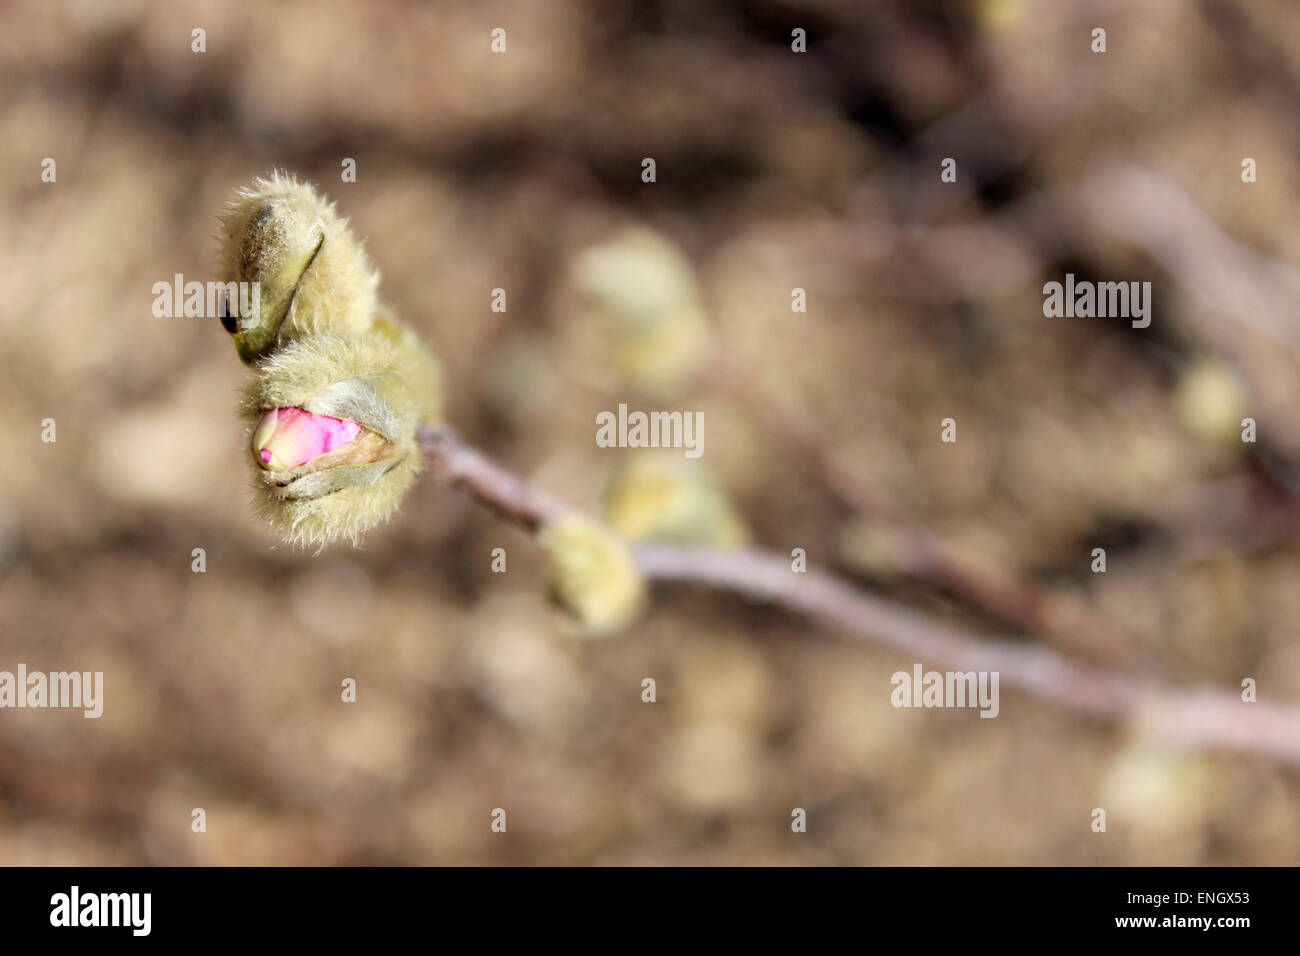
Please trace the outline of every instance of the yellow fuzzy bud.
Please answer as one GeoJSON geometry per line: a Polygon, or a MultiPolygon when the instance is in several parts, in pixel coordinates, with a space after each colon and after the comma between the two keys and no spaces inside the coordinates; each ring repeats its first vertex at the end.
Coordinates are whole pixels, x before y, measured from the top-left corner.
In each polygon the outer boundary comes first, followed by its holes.
{"type": "Polygon", "coordinates": [[[329,334],[307,336],[273,352],[256,366],[258,374],[248,389],[247,409],[261,515],[293,543],[323,545],[344,537],[355,544],[363,532],[390,517],[422,468],[422,459],[416,438],[417,425],[435,423],[440,416],[438,366],[412,333],[389,322],[379,322],[369,334],[352,338],[329,334]],[[341,435],[348,440],[304,461],[304,453],[296,433],[279,442],[278,411],[300,409],[310,415],[360,426],[341,435]]]}
{"type": "Polygon", "coordinates": [[[648,394],[669,395],[683,388],[705,359],[711,343],[700,290],[688,260],[673,246],[657,234],[642,228],[631,228],[606,243],[586,249],[573,263],[572,276],[576,287],[588,298],[605,335],[610,360],[630,386],[648,394]]]}
{"type": "Polygon", "coordinates": [[[593,633],[604,633],[625,627],[633,621],[643,608],[646,597],[645,583],[626,544],[598,523],[581,515],[568,514],[547,523],[539,533],[538,542],[543,551],[549,587],[554,598],[564,605],[586,629],[593,633]]]}
{"type": "Polygon", "coordinates": [[[377,275],[342,218],[307,185],[277,174],[238,192],[225,219],[225,281],[257,283],[260,291],[253,314],[227,323],[242,359],[253,366],[256,374],[247,390],[244,411],[248,425],[258,512],[291,543],[323,546],[340,538],[357,542],[365,531],[390,517],[422,468],[422,458],[416,439],[417,426],[437,424],[442,413],[439,367],[419,339],[376,300],[377,275]]]}
{"type": "Polygon", "coordinates": [[[636,542],[651,541],[730,548],[743,546],[749,540],[746,525],[727,497],[712,481],[703,467],[675,456],[642,454],[614,473],[604,492],[603,517],[612,530],[627,540],[636,542]]]}
{"type": "Polygon", "coordinates": [[[294,178],[275,174],[270,179],[258,179],[235,195],[224,218],[222,282],[258,283],[255,313],[228,324],[241,358],[249,364],[278,346],[308,333],[331,332],[347,335],[363,334],[370,325],[377,306],[378,276],[343,218],[308,185],[298,183],[294,178]]]}
{"type": "Polygon", "coordinates": [[[1180,376],[1176,394],[1176,406],[1183,425],[1198,438],[1208,442],[1231,443],[1239,439],[1240,421],[1246,413],[1247,395],[1240,378],[1230,364],[1214,358],[1202,358],[1190,365],[1180,376]]]}

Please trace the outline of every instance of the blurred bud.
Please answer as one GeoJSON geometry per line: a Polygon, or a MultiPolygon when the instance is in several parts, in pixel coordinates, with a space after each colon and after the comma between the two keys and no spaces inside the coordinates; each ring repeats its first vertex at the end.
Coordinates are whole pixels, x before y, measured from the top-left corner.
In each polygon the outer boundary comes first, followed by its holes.
{"type": "Polygon", "coordinates": [[[619,629],[631,623],[640,612],[645,602],[646,588],[631,552],[623,542],[595,521],[578,514],[570,514],[548,522],[537,536],[544,555],[549,583],[553,596],[569,610],[585,628],[595,634],[619,629]]]}
{"type": "Polygon", "coordinates": [[[854,519],[840,528],[837,541],[837,550],[840,560],[858,572],[875,576],[893,577],[902,574],[906,566],[907,544],[897,529],[877,521],[862,519],[854,519]]]}
{"type": "Polygon", "coordinates": [[[345,222],[310,186],[278,173],[238,191],[223,219],[223,282],[257,283],[260,292],[254,313],[228,325],[241,358],[249,364],[278,346],[306,334],[329,332],[352,335],[366,332],[376,309],[378,276],[345,222]]]}
{"type": "Polygon", "coordinates": [[[689,262],[676,248],[656,234],[640,227],[626,230],[607,243],[588,248],[577,257],[572,268],[573,282],[589,300],[604,332],[610,360],[629,386],[649,394],[671,395],[684,387],[706,358],[711,341],[698,286],[689,262]]]}
{"type": "Polygon", "coordinates": [[[747,528],[725,494],[714,485],[705,469],[697,463],[685,461],[676,456],[650,454],[639,456],[615,472],[605,490],[603,516],[610,529],[629,541],[655,541],[729,548],[744,546],[748,539],[747,528]]]}
{"type": "Polygon", "coordinates": [[[1185,369],[1178,382],[1176,398],[1178,412],[1183,425],[1198,438],[1203,441],[1225,442],[1238,440],[1241,420],[1245,414],[1246,395],[1242,382],[1231,365],[1217,358],[1200,358],[1185,369]]]}
{"type": "Polygon", "coordinates": [[[1125,821],[1129,835],[1143,842],[1170,841],[1193,841],[1202,830],[1209,807],[1213,779],[1206,761],[1198,754],[1155,741],[1139,734],[1115,756],[1101,778],[1099,799],[1111,815],[1125,821]]]}
{"type": "Polygon", "coordinates": [[[1014,29],[1024,22],[1026,10],[1023,0],[979,0],[976,6],[976,19],[988,34],[996,34],[1014,29]]]}

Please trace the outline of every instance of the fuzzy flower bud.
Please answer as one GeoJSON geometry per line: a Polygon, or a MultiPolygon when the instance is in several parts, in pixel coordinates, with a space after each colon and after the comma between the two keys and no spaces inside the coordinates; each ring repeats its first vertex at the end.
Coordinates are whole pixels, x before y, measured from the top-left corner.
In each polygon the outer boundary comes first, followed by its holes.
{"type": "Polygon", "coordinates": [[[356,544],[363,533],[392,515],[423,465],[416,434],[420,424],[435,425],[441,417],[440,373],[435,361],[416,336],[376,300],[377,275],[343,219],[307,185],[276,174],[238,192],[225,218],[225,281],[257,282],[260,293],[255,314],[224,322],[242,359],[256,370],[244,401],[259,513],[291,543],[321,545],[345,538],[356,544]]]}
{"type": "Polygon", "coordinates": [[[690,264],[678,250],[659,235],[642,227],[627,230],[606,243],[588,248],[573,262],[572,275],[576,287],[588,298],[604,332],[610,360],[630,386],[648,394],[670,395],[682,389],[706,358],[711,342],[700,291],[690,264]]]}
{"type": "Polygon", "coordinates": [[[269,351],[302,335],[326,332],[350,335],[363,334],[370,325],[377,306],[378,276],[343,218],[308,185],[299,183],[292,177],[274,174],[268,179],[259,179],[237,193],[224,216],[222,282],[256,283],[260,291],[253,314],[226,321],[241,358],[249,364],[269,351]]]}
{"type": "Polygon", "coordinates": [[[674,456],[642,454],[613,474],[604,492],[603,517],[611,529],[630,542],[655,541],[727,548],[743,546],[749,540],[746,525],[725,494],[713,482],[701,465],[674,456]]]}
{"type": "Polygon", "coordinates": [[[549,522],[537,536],[544,555],[548,580],[552,595],[569,610],[586,629],[593,633],[605,633],[623,628],[632,622],[643,608],[646,597],[646,586],[630,551],[624,543],[598,523],[578,514],[569,514],[549,522]]]}
{"type": "Polygon", "coordinates": [[[420,424],[436,424],[441,413],[438,369],[413,333],[382,319],[368,335],[353,338],[324,334],[305,337],[271,353],[256,365],[257,375],[248,390],[246,403],[261,515],[294,543],[323,545],[343,537],[356,543],[362,533],[391,516],[423,466],[415,431],[420,424]]]}

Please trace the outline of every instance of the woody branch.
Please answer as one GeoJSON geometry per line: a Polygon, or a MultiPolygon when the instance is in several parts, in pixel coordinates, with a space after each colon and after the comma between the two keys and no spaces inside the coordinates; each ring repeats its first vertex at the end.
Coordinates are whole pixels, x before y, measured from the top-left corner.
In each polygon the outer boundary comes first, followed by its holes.
{"type": "MultiPolygon", "coordinates": [[[[813,569],[796,574],[785,557],[758,549],[724,550],[646,545],[635,550],[638,566],[648,579],[710,588],[781,607],[803,615],[827,627],[928,662],[959,670],[997,672],[1001,682],[1067,711],[1106,722],[1134,721],[1145,731],[1174,743],[1262,755],[1300,766],[1300,707],[1245,702],[1234,692],[1173,687],[1141,674],[1080,664],[1043,645],[973,635],[933,621],[918,612],[861,591],[831,574],[813,569]]],[[[463,492],[501,518],[531,532],[569,508],[537,490],[483,454],[465,444],[451,429],[423,428],[418,439],[435,478],[463,492]]]]}

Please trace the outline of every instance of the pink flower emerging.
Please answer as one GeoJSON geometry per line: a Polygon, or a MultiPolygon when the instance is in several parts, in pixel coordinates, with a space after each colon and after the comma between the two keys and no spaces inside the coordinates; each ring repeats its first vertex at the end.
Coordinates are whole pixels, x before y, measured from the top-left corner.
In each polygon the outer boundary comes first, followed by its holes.
{"type": "Polygon", "coordinates": [[[264,469],[277,471],[298,466],[353,441],[361,430],[357,423],[327,416],[316,415],[298,407],[270,409],[262,417],[255,431],[252,446],[259,463],[264,469]]]}

